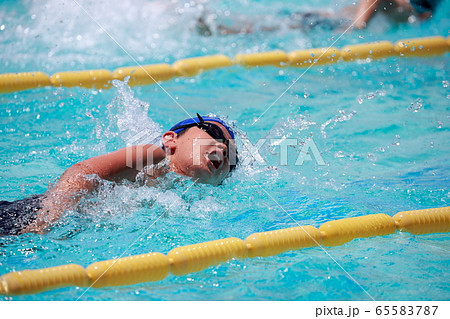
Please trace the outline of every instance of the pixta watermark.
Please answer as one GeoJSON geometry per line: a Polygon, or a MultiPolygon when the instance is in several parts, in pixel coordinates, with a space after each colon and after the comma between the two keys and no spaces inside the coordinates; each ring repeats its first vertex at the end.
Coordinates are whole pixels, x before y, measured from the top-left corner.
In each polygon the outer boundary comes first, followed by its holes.
{"type": "MultiPolygon", "coordinates": [[[[276,154],[276,165],[285,166],[293,165],[297,166],[301,166],[308,162],[314,163],[319,166],[324,166],[326,164],[313,138],[300,139],[292,138],[281,138],[259,139],[257,142],[253,143],[248,140],[242,142],[238,151],[234,140],[221,141],[208,138],[204,139],[197,138],[192,141],[192,148],[182,148],[185,150],[191,150],[182,155],[192,159],[193,166],[202,164],[202,158],[210,156],[214,157],[218,160],[223,160],[226,156],[230,165],[248,165],[252,163],[263,166],[268,166],[267,159],[261,153],[262,146],[269,146],[276,154]]],[[[154,140],[154,136],[148,135],[149,132],[143,132],[128,140],[126,154],[126,166],[140,170],[152,163],[154,149],[147,146],[146,141],[154,140]]],[[[273,164],[273,155],[271,161],[273,164]]]]}
{"type": "Polygon", "coordinates": [[[248,150],[251,156],[244,160],[244,164],[249,161],[254,160],[261,165],[267,165],[267,163],[263,156],[259,153],[262,146],[267,145],[273,148],[279,148],[278,157],[278,165],[284,166],[293,165],[287,160],[293,156],[296,158],[294,165],[299,166],[303,165],[306,161],[315,161],[316,165],[323,166],[326,164],[320,152],[313,139],[314,138],[308,138],[304,140],[293,138],[278,138],[276,139],[272,138],[270,139],[260,139],[254,144],[248,141],[244,142],[244,147],[248,150]]]}

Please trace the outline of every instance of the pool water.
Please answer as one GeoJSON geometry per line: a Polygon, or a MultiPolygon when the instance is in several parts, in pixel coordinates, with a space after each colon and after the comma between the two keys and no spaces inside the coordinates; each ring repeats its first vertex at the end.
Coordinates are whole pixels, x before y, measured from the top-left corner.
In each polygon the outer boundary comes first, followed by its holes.
{"type": "MultiPolygon", "coordinates": [[[[110,90],[74,88],[45,88],[0,95],[0,200],[13,200],[44,192],[71,165],[81,160],[120,148],[138,139],[140,132],[160,133],[187,116],[180,106],[190,113],[212,114],[226,117],[237,128],[241,163],[235,172],[218,187],[196,184],[179,176],[167,175],[157,187],[142,186],[137,183],[105,184],[64,216],[47,235],[27,234],[0,238],[0,274],[27,269],[35,269],[73,263],[85,266],[97,261],[150,252],[166,253],[176,247],[228,237],[244,238],[253,233],[303,225],[319,226],[326,221],[378,213],[393,215],[399,211],[450,206],[450,145],[450,58],[446,55],[428,58],[396,58],[313,67],[302,76],[304,69],[264,67],[248,69],[239,66],[209,71],[191,78],[176,78],[158,85],[130,88],[120,81],[110,90]],[[296,80],[295,86],[279,97],[296,80]]],[[[287,51],[333,45],[339,47],[349,44],[437,35],[448,36],[450,1],[444,1],[433,19],[427,22],[393,26],[380,16],[367,30],[350,32],[339,38],[342,31],[317,28],[308,32],[287,29],[283,22],[289,13],[320,8],[330,11],[351,5],[350,1],[318,1],[314,4],[301,5],[298,1],[190,1],[122,1],[115,1],[56,1],[6,1],[0,9],[1,72],[43,71],[49,74],[62,71],[106,68],[135,65],[130,55],[142,64],[171,63],[181,58],[222,53],[230,57],[238,53],[257,52],[278,49],[287,51]],[[200,15],[208,16],[212,23],[232,24],[245,19],[282,27],[272,32],[204,37],[195,32],[195,22],[200,15]],[[121,50],[108,34],[128,52],[121,50]]],[[[392,235],[356,240],[334,248],[312,248],[284,253],[278,256],[231,261],[182,277],[170,275],[161,281],[130,286],[90,289],[70,287],[33,295],[0,298],[4,300],[413,300],[450,300],[449,234],[414,235],[398,232],[392,235]]]]}

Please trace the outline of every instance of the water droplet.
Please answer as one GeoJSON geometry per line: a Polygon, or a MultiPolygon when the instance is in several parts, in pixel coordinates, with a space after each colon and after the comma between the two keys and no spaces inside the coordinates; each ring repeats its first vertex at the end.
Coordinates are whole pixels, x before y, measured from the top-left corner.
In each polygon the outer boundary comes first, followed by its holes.
{"type": "Polygon", "coordinates": [[[336,158],[340,158],[345,157],[345,156],[344,152],[340,151],[339,151],[335,153],[334,156],[336,158]]]}
{"type": "Polygon", "coordinates": [[[413,102],[412,102],[408,108],[408,110],[413,112],[415,113],[419,111],[419,109],[421,109],[423,105],[423,101],[419,98],[418,98],[413,102]]]}
{"type": "Polygon", "coordinates": [[[413,23],[417,20],[415,16],[414,15],[410,15],[408,18],[408,22],[412,24],[413,23]]]}
{"type": "Polygon", "coordinates": [[[369,95],[366,96],[367,100],[368,98],[369,100],[374,98],[375,97],[375,93],[371,92],[367,94],[369,95]]]}
{"type": "Polygon", "coordinates": [[[377,90],[376,93],[377,94],[380,96],[385,96],[386,95],[386,91],[384,90],[377,90]]]}
{"type": "Polygon", "coordinates": [[[446,88],[449,86],[449,81],[445,80],[443,82],[442,80],[442,85],[445,89],[446,88]]]}

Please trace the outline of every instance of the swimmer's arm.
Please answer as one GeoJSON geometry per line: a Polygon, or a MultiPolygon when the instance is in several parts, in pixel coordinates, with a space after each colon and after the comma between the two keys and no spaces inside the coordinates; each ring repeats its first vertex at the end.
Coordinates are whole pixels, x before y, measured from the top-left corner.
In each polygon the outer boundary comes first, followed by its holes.
{"type": "Polygon", "coordinates": [[[151,144],[146,144],[144,145],[139,145],[123,148],[110,153],[91,158],[79,163],[88,167],[92,173],[98,175],[101,179],[114,180],[127,179],[134,181],[137,174],[144,167],[148,165],[157,164],[165,158],[165,153],[159,146],[151,144]]]}
{"type": "Polygon", "coordinates": [[[63,173],[55,186],[45,193],[41,203],[41,210],[37,215],[35,220],[22,231],[22,233],[33,232],[38,233],[42,233],[50,226],[59,219],[64,211],[76,205],[82,196],[96,188],[98,184],[98,180],[94,178],[89,178],[87,175],[94,174],[92,170],[81,162],[70,167],[63,173]]]}
{"type": "Polygon", "coordinates": [[[151,144],[126,147],[110,153],[91,158],[73,165],[64,172],[55,186],[47,192],[41,204],[43,210],[38,215],[35,221],[24,230],[24,232],[41,232],[50,225],[61,217],[62,212],[71,207],[75,206],[78,202],[85,194],[93,191],[98,186],[99,181],[95,176],[105,179],[113,180],[119,176],[134,179],[140,167],[158,163],[165,158],[165,153],[160,147],[151,144]]]}
{"type": "Polygon", "coordinates": [[[111,180],[117,178],[117,176],[125,176],[132,180],[135,178],[137,173],[145,166],[158,163],[165,158],[165,152],[158,146],[150,144],[139,145],[123,148],[110,153],[87,159],[72,166],[63,173],[55,187],[49,191],[52,192],[72,194],[84,191],[90,192],[95,189],[98,183],[97,179],[87,177],[90,175],[95,175],[103,179],[111,180]]]}
{"type": "Polygon", "coordinates": [[[148,165],[157,164],[165,158],[165,152],[158,146],[150,144],[127,147],[105,154],[87,159],[72,166],[63,173],[56,185],[50,192],[55,192],[59,194],[63,194],[72,195],[81,192],[91,192],[98,186],[98,180],[92,177],[95,175],[102,179],[111,180],[117,179],[118,176],[127,178],[133,180],[141,169],[148,165]]]}
{"type": "Polygon", "coordinates": [[[358,5],[358,7],[353,21],[354,23],[353,25],[355,29],[363,29],[365,28],[372,17],[376,10],[379,6],[381,2],[381,0],[361,0],[358,5]]]}

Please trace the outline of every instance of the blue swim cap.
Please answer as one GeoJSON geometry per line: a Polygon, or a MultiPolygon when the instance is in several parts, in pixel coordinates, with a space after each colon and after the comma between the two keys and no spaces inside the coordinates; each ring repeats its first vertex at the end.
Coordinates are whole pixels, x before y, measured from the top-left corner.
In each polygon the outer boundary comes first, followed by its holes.
{"type": "MultiPolygon", "coordinates": [[[[175,128],[179,126],[184,125],[199,123],[201,122],[199,118],[188,118],[178,123],[171,127],[170,131],[173,131],[178,134],[180,132],[186,129],[187,128],[183,128],[175,129],[175,128]]],[[[212,117],[204,116],[205,117],[200,117],[205,121],[216,122],[221,124],[226,128],[230,135],[233,140],[235,137],[234,132],[228,125],[228,124],[221,119],[216,117],[212,117]]]]}

